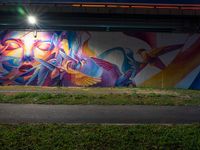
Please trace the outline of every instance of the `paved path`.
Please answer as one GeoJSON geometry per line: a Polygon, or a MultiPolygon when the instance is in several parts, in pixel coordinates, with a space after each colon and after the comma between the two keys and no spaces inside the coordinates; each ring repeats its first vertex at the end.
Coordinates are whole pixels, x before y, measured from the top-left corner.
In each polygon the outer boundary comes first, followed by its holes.
{"type": "Polygon", "coordinates": [[[195,123],[200,122],[200,107],[196,106],[138,106],[140,105],[132,106],[114,106],[92,105],[48,105],[26,104],[0,104],[0,123],[61,123],[106,123],[129,124],[152,123],[172,124],[170,123],[195,123]]]}

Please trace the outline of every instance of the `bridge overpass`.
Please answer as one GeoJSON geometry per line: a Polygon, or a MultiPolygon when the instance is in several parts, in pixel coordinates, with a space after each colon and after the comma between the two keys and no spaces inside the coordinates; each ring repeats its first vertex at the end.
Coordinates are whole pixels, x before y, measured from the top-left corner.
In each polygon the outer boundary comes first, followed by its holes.
{"type": "Polygon", "coordinates": [[[20,3],[20,1],[14,0],[0,0],[0,12],[1,16],[0,21],[0,30],[9,29],[16,29],[21,30],[28,29],[32,28],[27,24],[25,15],[30,14],[35,14],[39,19],[39,23],[37,27],[38,30],[83,30],[106,31],[147,31],[170,32],[200,32],[200,1],[196,0],[190,1],[184,1],[177,0],[170,4],[169,1],[162,1],[162,2],[155,0],[146,2],[146,0],[140,1],[126,0],[124,1],[120,0],[116,0],[104,1],[106,0],[94,1],[90,0],[90,1],[77,0],[67,1],[66,0],[52,1],[43,0],[43,1],[36,0],[20,3]]]}

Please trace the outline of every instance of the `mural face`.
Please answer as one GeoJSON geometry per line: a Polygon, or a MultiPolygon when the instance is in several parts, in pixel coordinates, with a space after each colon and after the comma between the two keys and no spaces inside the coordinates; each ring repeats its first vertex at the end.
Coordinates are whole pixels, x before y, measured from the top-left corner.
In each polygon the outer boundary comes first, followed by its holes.
{"type": "Polygon", "coordinates": [[[199,68],[200,60],[200,35],[181,34],[137,32],[132,33],[120,32],[38,32],[36,37],[33,32],[25,31],[0,31],[0,85],[28,85],[51,86],[99,86],[103,87],[124,86],[142,86],[165,87],[176,87],[183,88],[200,89],[200,66],[199,68]]]}
{"type": "Polygon", "coordinates": [[[56,46],[58,45],[54,45],[53,41],[54,35],[53,33],[49,33],[39,32],[37,36],[37,38],[33,38],[33,36],[31,32],[24,33],[22,32],[10,32],[4,36],[1,42],[1,48],[2,46],[1,52],[1,56],[4,58],[9,58],[9,61],[2,61],[2,65],[3,65],[9,70],[7,70],[8,72],[11,68],[14,69],[20,74],[24,73],[38,65],[36,59],[41,59],[45,61],[47,61],[52,53],[55,52],[56,46]]]}

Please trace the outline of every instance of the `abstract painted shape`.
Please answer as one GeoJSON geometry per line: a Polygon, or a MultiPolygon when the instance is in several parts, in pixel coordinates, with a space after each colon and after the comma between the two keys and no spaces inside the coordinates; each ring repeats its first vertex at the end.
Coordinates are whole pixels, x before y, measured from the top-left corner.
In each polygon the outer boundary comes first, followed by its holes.
{"type": "MultiPolygon", "coordinates": [[[[37,37],[34,37],[32,32],[28,31],[0,31],[0,85],[28,85],[51,86],[98,86],[103,87],[126,86],[141,86],[136,84],[139,77],[143,74],[144,79],[141,85],[143,86],[166,87],[174,87],[181,81],[191,72],[200,65],[200,55],[199,51],[200,47],[200,38],[195,41],[193,40],[194,43],[188,48],[183,51],[180,51],[184,46],[188,44],[187,41],[180,41],[177,43],[168,42],[165,38],[162,43],[158,43],[162,41],[157,39],[159,33],[147,32],[123,32],[127,38],[126,41],[138,39],[150,48],[145,49],[142,44],[138,45],[126,46],[126,43],[121,43],[117,47],[115,41],[107,40],[112,43],[100,43],[112,45],[107,49],[102,49],[95,45],[91,46],[95,40],[93,36],[93,32],[78,32],[70,31],[48,32],[38,32],[37,37]],[[109,60],[114,58],[119,54],[121,59],[120,59],[113,63],[109,60]],[[172,61],[166,64],[166,59],[172,56],[172,52],[175,52],[172,61]],[[158,70],[156,73],[148,74],[143,73],[148,70],[150,73],[153,68],[158,70]],[[115,42],[115,47],[111,44],[115,42]]],[[[188,87],[192,89],[200,89],[200,75],[198,74],[188,87]]],[[[121,35],[116,32],[109,32],[112,36],[121,35]]],[[[190,34],[180,34],[186,37],[190,34]]]]}

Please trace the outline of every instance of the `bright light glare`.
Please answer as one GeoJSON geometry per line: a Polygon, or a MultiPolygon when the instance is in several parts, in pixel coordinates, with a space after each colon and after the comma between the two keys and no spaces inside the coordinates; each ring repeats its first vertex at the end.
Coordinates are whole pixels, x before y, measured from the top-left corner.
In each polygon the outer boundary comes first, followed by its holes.
{"type": "Polygon", "coordinates": [[[31,24],[36,24],[37,22],[36,18],[33,16],[28,16],[28,22],[31,24]]]}

